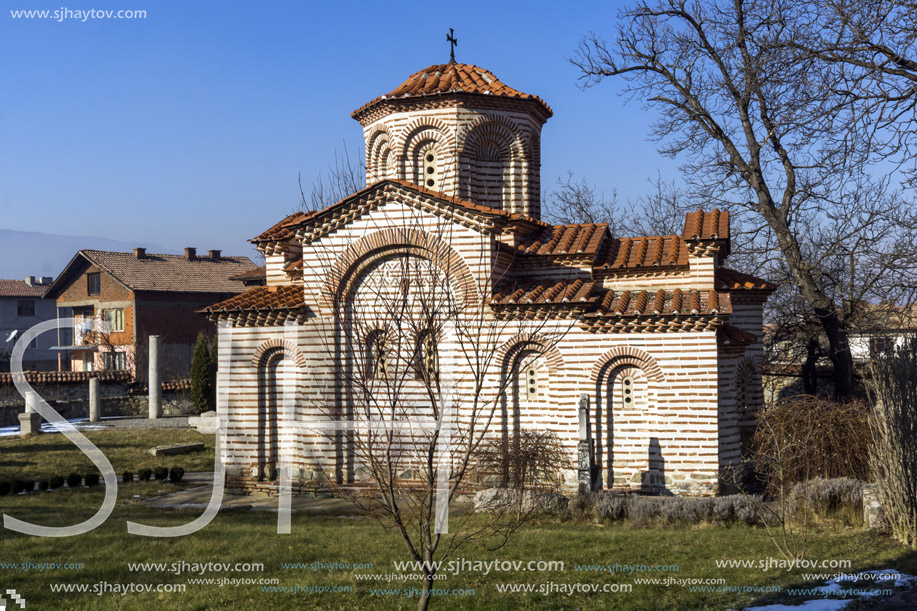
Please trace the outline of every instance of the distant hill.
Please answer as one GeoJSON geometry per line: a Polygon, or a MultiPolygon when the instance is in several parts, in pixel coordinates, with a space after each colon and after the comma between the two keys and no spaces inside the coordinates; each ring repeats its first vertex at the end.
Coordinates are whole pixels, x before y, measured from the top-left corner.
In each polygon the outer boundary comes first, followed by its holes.
{"type": "Polygon", "coordinates": [[[29,276],[57,276],[79,249],[92,249],[127,252],[136,247],[146,247],[149,252],[169,254],[180,254],[179,250],[166,248],[155,244],[145,243],[126,242],[90,236],[76,236],[48,234],[37,232],[27,232],[4,229],[0,228],[0,279],[19,279],[29,276]]]}

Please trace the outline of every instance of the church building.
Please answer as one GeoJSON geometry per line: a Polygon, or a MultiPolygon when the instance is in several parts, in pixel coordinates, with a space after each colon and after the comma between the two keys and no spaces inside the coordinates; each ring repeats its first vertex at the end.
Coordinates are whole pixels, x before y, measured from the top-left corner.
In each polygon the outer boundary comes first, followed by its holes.
{"type": "Polygon", "coordinates": [[[308,427],[312,421],[358,422],[362,406],[392,390],[394,379],[404,379],[398,391],[422,404],[432,377],[452,379],[457,428],[473,419],[475,406],[490,405],[488,436],[513,440],[526,429],[553,433],[571,459],[565,487],[576,489],[580,405],[587,401],[592,488],[684,494],[715,494],[728,488],[728,475],[740,462],[761,403],[762,308],[775,285],[725,266],[730,252],[730,215],[715,208],[688,213],[680,235],[616,236],[605,223],[554,225],[541,221],[540,132],[554,111],[539,97],[514,90],[484,68],[453,62],[418,70],[394,90],[359,107],[351,115],[364,128],[366,188],[322,210],[294,213],[252,239],[266,259],[266,283],[203,310],[224,329],[226,360],[220,363],[221,414],[226,430],[221,451],[229,488],[275,491],[282,457],[291,462],[296,492],[330,481],[359,483],[370,476],[350,454],[345,438],[308,427]],[[478,379],[469,373],[468,349],[489,355],[478,379]],[[401,296],[407,316],[391,313],[392,295],[401,296]]]}

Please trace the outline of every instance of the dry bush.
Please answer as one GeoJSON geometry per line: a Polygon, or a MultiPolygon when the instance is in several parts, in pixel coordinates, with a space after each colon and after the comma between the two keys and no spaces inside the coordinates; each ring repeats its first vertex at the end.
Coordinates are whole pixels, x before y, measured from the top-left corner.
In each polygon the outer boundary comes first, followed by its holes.
{"type": "Polygon", "coordinates": [[[917,338],[909,338],[905,345],[877,358],[873,365],[868,385],[874,402],[874,408],[868,423],[872,441],[870,459],[879,499],[895,538],[913,548],[917,548],[917,338]]]}
{"type": "Polygon", "coordinates": [[[753,441],[753,450],[755,462],[765,481],[771,496],[778,497],[789,490],[794,484],[818,477],[826,479],[847,477],[867,482],[869,477],[868,452],[869,445],[868,408],[864,402],[837,403],[807,395],[801,395],[777,402],[761,411],[753,441]]]}
{"type": "Polygon", "coordinates": [[[540,491],[559,491],[563,485],[563,471],[572,468],[572,461],[555,433],[550,431],[522,430],[518,438],[509,440],[499,439],[489,440],[481,445],[476,456],[476,471],[484,480],[494,482],[494,487],[540,491]]]}
{"type": "MultiPolygon", "coordinates": [[[[601,491],[588,496],[597,520],[614,521],[625,519],[633,526],[644,527],[659,525],[693,525],[705,523],[734,523],[757,524],[764,520],[764,505],[760,498],[744,495],[736,495],[721,497],[659,497],[628,495],[610,491],[601,491]]],[[[588,503],[583,501],[584,507],[588,503]]]]}

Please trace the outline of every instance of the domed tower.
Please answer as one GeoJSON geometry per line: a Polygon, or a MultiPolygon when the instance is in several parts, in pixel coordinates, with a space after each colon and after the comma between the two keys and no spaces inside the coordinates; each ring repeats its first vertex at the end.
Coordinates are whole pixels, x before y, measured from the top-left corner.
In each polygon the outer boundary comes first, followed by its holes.
{"type": "Polygon", "coordinates": [[[540,134],[542,126],[553,113],[549,106],[537,96],[522,93],[507,86],[487,70],[471,65],[452,62],[426,68],[412,75],[396,89],[358,108],[351,115],[364,127],[367,186],[385,178],[402,180],[477,203],[536,218],[540,218],[540,134]]]}

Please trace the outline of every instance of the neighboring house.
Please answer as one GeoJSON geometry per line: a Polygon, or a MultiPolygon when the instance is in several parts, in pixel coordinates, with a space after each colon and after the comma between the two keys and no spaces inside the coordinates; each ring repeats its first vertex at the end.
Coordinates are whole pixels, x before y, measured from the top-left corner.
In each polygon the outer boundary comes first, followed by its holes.
{"type": "Polygon", "coordinates": [[[194,343],[199,332],[214,333],[214,326],[195,312],[201,308],[242,292],[246,284],[232,277],[255,269],[254,263],[245,256],[222,256],[219,250],[212,250],[205,256],[198,256],[194,248],[185,248],[185,255],[151,254],[137,247],[132,253],[82,250],[75,255],[48,290],[46,297],[55,300],[59,316],[76,318],[73,328],[61,330],[56,339],[57,349],[70,354],[70,366],[73,371],[128,371],[141,378],[145,375],[147,338],[151,335],[160,335],[160,360],[164,374],[187,376],[194,343]]]}
{"type": "Polygon", "coordinates": [[[715,210],[689,213],[680,236],[614,237],[606,224],[550,225],[540,219],[540,133],[552,111],[540,98],[513,90],[481,67],[451,63],[421,70],[392,92],[363,106],[352,114],[364,126],[367,188],[321,211],[291,215],[252,240],[266,257],[266,285],[205,309],[213,321],[228,322],[232,364],[222,375],[229,387],[223,457],[230,486],[251,490],[274,486],[280,453],[286,452],[300,477],[360,483],[368,471],[341,458],[349,454],[342,437],[336,442],[290,425],[308,418],[330,418],[321,405],[333,405],[337,414],[353,414],[352,394],[337,387],[346,366],[385,378],[397,363],[410,362],[416,370],[456,371],[463,366],[460,338],[446,328],[435,338],[418,330],[415,354],[391,354],[381,326],[358,345],[352,343],[352,312],[364,311],[376,296],[407,286],[397,269],[414,259],[431,261],[470,316],[500,317],[498,361],[481,392],[495,392],[504,379],[508,386],[492,435],[517,440],[524,429],[555,432],[574,462],[577,456],[579,398],[584,393],[591,397],[590,419],[595,448],[594,487],[711,494],[719,491],[722,477],[741,464],[742,446],[761,402],[762,306],[775,287],[765,280],[723,267],[730,252],[729,214],[715,210]],[[531,319],[546,321],[538,336],[529,333],[531,319]],[[299,391],[291,397],[280,391],[292,379],[299,391]],[[548,339],[566,333],[556,346],[548,339]]]}
{"type": "Polygon", "coordinates": [[[871,361],[876,355],[886,353],[895,348],[903,347],[907,338],[917,337],[917,305],[899,305],[885,303],[881,304],[869,304],[861,308],[862,316],[865,320],[849,336],[851,352],[855,361],[861,364],[871,361]]]}
{"type": "MultiPolygon", "coordinates": [[[[16,342],[21,338],[24,331],[41,322],[55,318],[57,314],[54,300],[43,298],[54,278],[29,276],[22,280],[0,279],[0,372],[10,372],[10,356],[16,342]]],[[[49,334],[43,334],[31,341],[25,351],[23,361],[24,370],[55,370],[58,366],[58,354],[50,349],[55,345],[55,338],[49,334]]]]}

